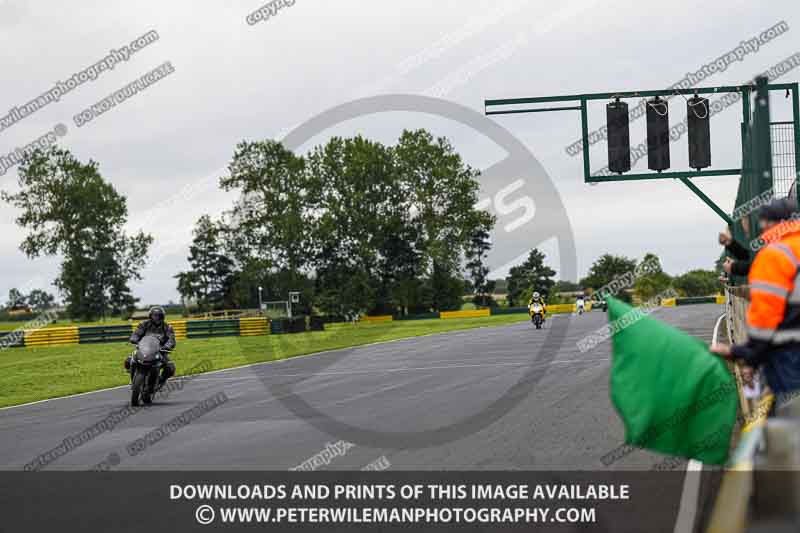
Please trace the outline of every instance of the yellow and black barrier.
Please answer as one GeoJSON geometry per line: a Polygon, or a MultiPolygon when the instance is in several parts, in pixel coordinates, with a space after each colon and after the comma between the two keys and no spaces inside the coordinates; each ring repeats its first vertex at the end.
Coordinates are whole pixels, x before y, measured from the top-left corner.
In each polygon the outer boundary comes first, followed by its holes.
{"type": "Polygon", "coordinates": [[[464,310],[456,311],[446,311],[440,312],[440,318],[443,319],[470,318],[488,317],[491,313],[491,309],[485,309],[464,310]]]}
{"type": "MultiPolygon", "coordinates": [[[[137,324],[119,324],[105,326],[76,326],[45,328],[34,330],[26,330],[20,339],[9,345],[35,347],[116,342],[128,341],[137,324]]],[[[177,341],[189,338],[204,338],[226,336],[255,336],[279,333],[284,331],[275,331],[274,324],[264,316],[219,320],[178,320],[169,322],[175,331],[177,341]]],[[[363,316],[360,320],[370,323],[380,323],[394,320],[480,318],[505,314],[528,313],[527,307],[502,308],[496,307],[479,309],[440,312],[395,317],[391,315],[371,316],[363,316]]],[[[698,303],[724,303],[724,296],[715,295],[710,297],[669,299],[662,302],[662,306],[688,305],[698,303]]],[[[576,312],[576,304],[551,304],[547,308],[549,314],[570,313],[576,312]]],[[[592,302],[587,302],[586,311],[592,310],[592,302]]]]}
{"type": "Polygon", "coordinates": [[[378,316],[362,316],[361,319],[363,321],[372,323],[393,321],[393,315],[380,315],[378,316]]]}
{"type": "Polygon", "coordinates": [[[269,322],[267,318],[261,317],[255,317],[253,318],[245,318],[239,319],[240,325],[240,336],[259,336],[268,334],[269,330],[269,322]]]}
{"type": "MultiPolygon", "coordinates": [[[[127,342],[137,326],[136,324],[118,324],[105,326],[79,326],[43,328],[34,330],[25,330],[23,337],[12,346],[36,347],[57,346],[76,344],[90,344],[120,342],[127,342]]],[[[196,321],[178,320],[169,322],[175,332],[176,340],[184,340],[188,338],[203,338],[225,336],[245,336],[264,335],[269,333],[269,320],[262,317],[222,320],[208,320],[196,321]]]]}
{"type": "Polygon", "coordinates": [[[185,340],[187,337],[187,320],[180,320],[176,321],[169,322],[175,332],[176,340],[185,340]]]}
{"type": "Polygon", "coordinates": [[[34,330],[26,330],[24,334],[24,345],[27,347],[37,347],[61,345],[79,344],[80,340],[80,328],[76,326],[70,327],[45,328],[34,330]]]}

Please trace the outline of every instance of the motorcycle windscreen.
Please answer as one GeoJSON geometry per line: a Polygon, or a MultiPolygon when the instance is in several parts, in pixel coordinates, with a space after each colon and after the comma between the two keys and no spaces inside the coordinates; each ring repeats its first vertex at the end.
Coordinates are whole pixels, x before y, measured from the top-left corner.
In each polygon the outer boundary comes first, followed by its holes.
{"type": "Polygon", "coordinates": [[[138,345],[138,359],[143,362],[148,363],[154,362],[159,359],[160,349],[160,342],[158,338],[153,336],[147,336],[142,338],[138,345]]]}

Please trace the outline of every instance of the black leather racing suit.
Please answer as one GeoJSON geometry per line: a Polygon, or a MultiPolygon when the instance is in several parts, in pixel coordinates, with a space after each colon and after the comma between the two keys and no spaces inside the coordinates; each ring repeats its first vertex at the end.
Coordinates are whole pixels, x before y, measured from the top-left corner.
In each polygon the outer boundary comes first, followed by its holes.
{"type": "Polygon", "coordinates": [[[149,335],[159,338],[162,350],[162,359],[163,363],[160,381],[162,384],[175,374],[176,368],[175,364],[171,361],[167,352],[173,350],[176,345],[174,328],[164,321],[157,323],[150,319],[140,322],[130,339],[131,344],[137,344],[143,338],[149,335]]]}

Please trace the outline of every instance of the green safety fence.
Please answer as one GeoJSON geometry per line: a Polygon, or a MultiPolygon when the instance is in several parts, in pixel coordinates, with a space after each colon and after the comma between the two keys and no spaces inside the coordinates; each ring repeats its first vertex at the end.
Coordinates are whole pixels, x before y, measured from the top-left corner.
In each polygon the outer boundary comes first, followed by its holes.
{"type": "Polygon", "coordinates": [[[717,296],[705,296],[703,297],[681,297],[675,299],[676,306],[711,303],[717,303],[717,296]]]}
{"type": "Polygon", "coordinates": [[[796,148],[794,123],[790,121],[770,122],[771,149],[772,159],[774,197],[785,197],[794,194],[796,158],[796,148]]]}
{"type": "MultiPolygon", "coordinates": [[[[797,84],[792,87],[793,106],[792,121],[772,121],[771,116],[769,90],[762,80],[753,91],[746,91],[743,96],[743,117],[741,125],[742,159],[742,171],[734,207],[733,237],[749,250],[749,243],[759,236],[758,217],[758,208],[772,198],[793,197],[797,201],[796,184],[800,162],[798,151],[800,124],[798,105],[797,84]]],[[[732,280],[738,284],[747,282],[744,278],[732,280]]]]}
{"type": "Polygon", "coordinates": [[[440,318],[440,312],[427,312],[429,313],[424,313],[404,315],[395,316],[395,320],[415,320],[436,319],[440,318]]]}
{"type": "Polygon", "coordinates": [[[186,323],[187,338],[191,339],[196,338],[202,338],[228,336],[239,336],[240,332],[240,323],[238,319],[229,319],[227,320],[216,320],[190,321],[186,323]]]}
{"type": "Polygon", "coordinates": [[[79,344],[103,343],[112,342],[125,342],[129,340],[134,329],[132,325],[116,325],[112,326],[87,326],[78,328],[79,344]]]}
{"type": "Polygon", "coordinates": [[[491,310],[491,315],[504,315],[513,314],[528,313],[528,307],[509,307],[505,308],[497,307],[492,307],[491,310]]]}

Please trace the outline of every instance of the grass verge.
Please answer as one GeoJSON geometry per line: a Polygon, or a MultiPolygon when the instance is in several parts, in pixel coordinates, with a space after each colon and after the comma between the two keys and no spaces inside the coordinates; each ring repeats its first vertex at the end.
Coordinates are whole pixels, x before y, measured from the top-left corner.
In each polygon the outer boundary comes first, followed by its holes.
{"type": "MultiPolygon", "coordinates": [[[[526,313],[462,319],[439,319],[329,325],[324,332],[310,332],[290,335],[247,337],[227,337],[203,339],[191,339],[180,341],[172,357],[178,367],[178,376],[206,361],[210,362],[214,370],[236,367],[252,363],[278,360],[318,352],[437,333],[491,326],[499,326],[528,320],[526,313]]],[[[111,343],[33,348],[14,348],[0,352],[0,407],[8,406],[128,384],[129,380],[122,366],[123,359],[131,350],[130,346],[120,343],[111,343]]]]}

